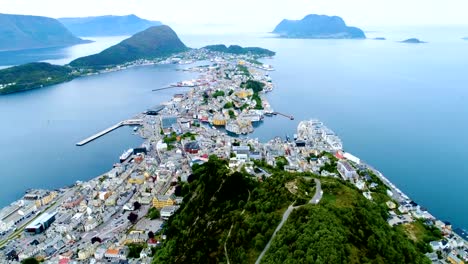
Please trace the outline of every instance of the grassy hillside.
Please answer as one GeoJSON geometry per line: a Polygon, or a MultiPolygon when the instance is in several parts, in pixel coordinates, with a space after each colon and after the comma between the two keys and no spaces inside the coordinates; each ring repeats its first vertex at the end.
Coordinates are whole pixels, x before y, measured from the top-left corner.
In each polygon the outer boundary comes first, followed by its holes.
{"type": "Polygon", "coordinates": [[[53,65],[48,63],[31,63],[0,70],[0,94],[4,94],[28,90],[71,80],[73,77],[71,68],[64,66],[53,65]]]}
{"type": "MultiPolygon", "coordinates": [[[[153,263],[227,263],[226,252],[231,263],[254,263],[272,235],[284,212],[290,204],[305,204],[314,193],[315,187],[310,174],[294,174],[267,168],[274,174],[260,182],[245,173],[237,172],[230,172],[225,161],[212,158],[207,164],[195,167],[191,183],[183,186],[184,203],[177,213],[169,220],[164,231],[168,238],[157,251],[153,263]]],[[[426,259],[402,230],[390,227],[386,222],[387,214],[386,208],[367,200],[352,186],[338,179],[328,178],[321,178],[324,197],[318,205],[306,205],[294,210],[291,216],[275,238],[261,263],[425,263],[426,259]]]]}
{"type": "Polygon", "coordinates": [[[45,17],[20,15],[0,14],[0,50],[13,50],[39,48],[65,46],[89,42],[78,38],[65,28],[60,22],[55,19],[45,17]]]}
{"type": "Polygon", "coordinates": [[[408,263],[431,263],[418,250],[417,246],[410,240],[402,230],[390,227],[386,221],[388,209],[369,201],[351,185],[335,179],[321,179],[324,196],[318,206],[307,205],[294,211],[291,216],[275,238],[262,263],[408,263]]]}
{"type": "Polygon", "coordinates": [[[97,68],[122,64],[140,59],[151,59],[169,56],[175,53],[186,51],[187,47],[182,43],[174,31],[170,27],[162,25],[164,26],[156,26],[140,32],[116,45],[105,50],[98,54],[84,57],[77,59],[71,62],[70,65],[76,67],[84,67],[97,68]]]}

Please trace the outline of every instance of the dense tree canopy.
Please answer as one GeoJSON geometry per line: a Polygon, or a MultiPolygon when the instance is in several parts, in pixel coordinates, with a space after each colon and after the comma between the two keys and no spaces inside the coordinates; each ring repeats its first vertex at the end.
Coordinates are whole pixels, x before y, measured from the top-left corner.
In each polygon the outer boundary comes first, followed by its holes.
{"type": "MultiPolygon", "coordinates": [[[[170,218],[163,231],[168,238],[156,252],[153,263],[227,263],[226,253],[231,263],[254,263],[272,235],[287,207],[292,204],[301,204],[312,195],[315,188],[314,182],[309,179],[315,175],[307,173],[295,174],[282,171],[269,167],[272,176],[259,181],[244,172],[230,172],[226,162],[213,156],[205,165],[194,165],[190,183],[185,183],[182,187],[184,203],[176,214],[170,218]],[[294,185],[298,188],[287,188],[294,185]]],[[[321,178],[324,196],[318,205],[307,204],[295,210],[275,238],[262,263],[425,263],[426,259],[411,240],[399,229],[390,227],[386,221],[388,215],[386,207],[368,200],[352,185],[336,178],[321,178]]]]}

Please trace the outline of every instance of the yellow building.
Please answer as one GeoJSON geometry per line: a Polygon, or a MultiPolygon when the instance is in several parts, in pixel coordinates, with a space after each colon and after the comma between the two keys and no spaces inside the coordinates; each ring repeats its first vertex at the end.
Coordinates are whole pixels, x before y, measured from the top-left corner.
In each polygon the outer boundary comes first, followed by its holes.
{"type": "Polygon", "coordinates": [[[129,179],[128,178],[128,183],[133,184],[143,184],[145,182],[146,178],[143,174],[141,174],[133,173],[129,179]]]}
{"type": "Polygon", "coordinates": [[[153,207],[160,209],[166,206],[170,206],[175,204],[175,197],[172,195],[159,195],[153,198],[153,207]]]}
{"type": "Polygon", "coordinates": [[[35,190],[26,194],[24,197],[25,200],[34,201],[36,205],[37,208],[48,204],[53,201],[56,196],[57,196],[57,192],[53,192],[42,190],[35,190]]]}
{"type": "Polygon", "coordinates": [[[212,125],[220,126],[224,126],[226,124],[226,120],[223,115],[219,114],[216,114],[213,119],[212,123],[214,124],[212,125]]]}
{"type": "Polygon", "coordinates": [[[242,99],[249,97],[253,95],[253,91],[250,89],[242,89],[236,92],[235,93],[236,96],[242,99]]]}
{"type": "Polygon", "coordinates": [[[447,258],[448,261],[453,264],[464,264],[464,261],[463,261],[456,256],[452,253],[450,253],[447,258]]]}

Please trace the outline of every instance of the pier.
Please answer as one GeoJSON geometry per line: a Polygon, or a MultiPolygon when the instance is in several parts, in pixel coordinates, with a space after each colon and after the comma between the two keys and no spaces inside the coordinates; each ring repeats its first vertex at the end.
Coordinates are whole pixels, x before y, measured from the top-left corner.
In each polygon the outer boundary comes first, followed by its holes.
{"type": "Polygon", "coordinates": [[[123,126],[143,125],[142,124],[143,120],[139,119],[132,119],[128,120],[125,120],[118,123],[112,126],[93,135],[75,144],[78,146],[82,146],[87,144],[97,139],[98,138],[103,136],[123,126]]]}
{"type": "Polygon", "coordinates": [[[273,115],[280,115],[285,117],[291,120],[294,120],[294,117],[291,115],[284,114],[279,112],[273,112],[273,115]]]}
{"type": "Polygon", "coordinates": [[[175,86],[171,86],[159,88],[154,89],[151,91],[157,91],[169,89],[176,88],[189,88],[198,87],[194,85],[192,86],[181,86],[173,85],[175,86]]]}

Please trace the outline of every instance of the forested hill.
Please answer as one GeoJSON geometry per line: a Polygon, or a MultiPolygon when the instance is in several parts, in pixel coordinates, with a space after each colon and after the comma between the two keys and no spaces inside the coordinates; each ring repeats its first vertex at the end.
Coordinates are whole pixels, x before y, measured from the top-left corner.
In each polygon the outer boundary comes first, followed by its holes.
{"type": "Polygon", "coordinates": [[[160,26],[155,26],[138,33],[127,39],[97,54],[79,58],[71,62],[70,65],[75,67],[92,68],[96,68],[119,65],[141,59],[150,59],[161,58],[185,51],[188,49],[181,41],[173,30],[167,26],[164,25],[160,26]]]}
{"type": "Polygon", "coordinates": [[[28,90],[59,83],[71,80],[75,77],[72,73],[72,69],[69,67],[49,64],[49,63],[40,62],[38,63],[31,63],[13,67],[0,70],[0,95],[5,94],[28,90]]]}
{"type": "MultiPolygon", "coordinates": [[[[266,245],[280,221],[283,213],[290,204],[298,205],[306,203],[314,193],[315,185],[311,174],[292,174],[263,165],[273,175],[259,182],[244,172],[230,172],[225,161],[212,157],[210,161],[201,166],[196,166],[190,181],[183,186],[184,203],[177,213],[170,218],[163,232],[167,235],[167,240],[156,252],[153,263],[226,263],[228,255],[230,263],[254,263],[266,245]],[[294,192],[286,186],[297,186],[294,192]]],[[[409,240],[402,230],[390,227],[386,222],[387,214],[386,208],[367,200],[351,185],[334,178],[321,178],[324,196],[318,205],[307,204],[293,211],[290,218],[278,233],[261,263],[429,263],[413,241],[409,240]]]]}

